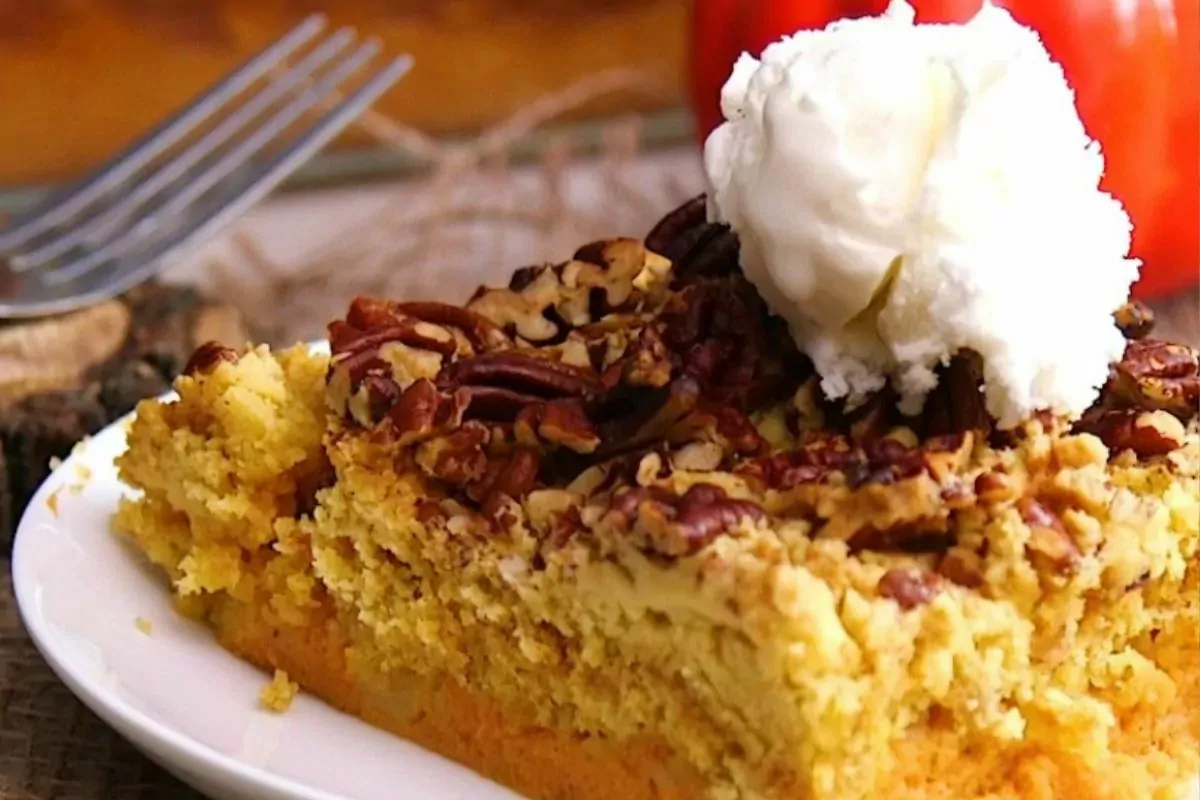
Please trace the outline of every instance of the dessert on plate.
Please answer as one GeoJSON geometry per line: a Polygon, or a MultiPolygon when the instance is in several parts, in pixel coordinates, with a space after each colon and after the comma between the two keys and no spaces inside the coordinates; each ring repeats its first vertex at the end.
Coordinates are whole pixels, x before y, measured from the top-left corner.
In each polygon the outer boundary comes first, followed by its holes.
{"type": "Polygon", "coordinates": [[[533,798],[1030,799],[1184,798],[1200,769],[1200,361],[1196,350],[1152,338],[1150,313],[1123,301],[1133,277],[1127,217],[1097,186],[1102,163],[1075,116],[1068,88],[1034,35],[991,6],[966,26],[917,26],[902,2],[882,16],[797,35],[738,63],[723,96],[728,122],[705,147],[710,192],[665,217],[646,238],[589,243],[564,262],[518,269],[506,287],[480,289],[464,306],[360,297],[328,328],[331,350],[200,347],[177,385],[178,401],[143,403],[131,428],[120,474],[141,492],[119,508],[115,527],[167,573],[180,609],[209,623],[223,646],[357,716],[451,757],[533,798]]]}

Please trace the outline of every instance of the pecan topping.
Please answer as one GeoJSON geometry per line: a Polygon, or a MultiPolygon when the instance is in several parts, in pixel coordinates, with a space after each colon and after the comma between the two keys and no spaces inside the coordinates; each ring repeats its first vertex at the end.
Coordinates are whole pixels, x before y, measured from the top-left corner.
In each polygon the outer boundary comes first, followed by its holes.
{"type": "Polygon", "coordinates": [[[627,490],[615,497],[610,510],[624,526],[634,525],[634,532],[644,535],[646,547],[657,554],[670,557],[680,557],[695,553],[747,518],[757,522],[767,516],[762,508],[751,501],[729,498],[724,490],[714,485],[699,483],[692,486],[679,498],[664,489],[652,486],[627,490]]]}
{"type": "Polygon", "coordinates": [[[400,444],[406,444],[427,438],[442,428],[454,428],[460,424],[466,400],[461,394],[447,395],[440,392],[429,379],[419,379],[404,390],[399,399],[387,413],[400,435],[400,444]]]}
{"type": "Polygon", "coordinates": [[[209,372],[222,362],[236,363],[238,359],[238,353],[230,348],[226,347],[215,341],[209,341],[199,346],[194,352],[188,361],[183,371],[185,375],[195,375],[209,372]]]}
{"type": "Polygon", "coordinates": [[[1101,396],[1098,408],[1120,407],[1168,411],[1181,419],[1190,420],[1200,413],[1200,353],[1186,345],[1169,343],[1152,339],[1130,341],[1122,360],[1114,366],[1113,373],[1101,396]]]}
{"type": "Polygon", "coordinates": [[[915,568],[894,568],[887,571],[880,580],[878,587],[880,596],[895,600],[903,610],[908,611],[930,602],[942,591],[942,581],[938,575],[915,568]]]}
{"type": "Polygon", "coordinates": [[[459,429],[445,436],[426,441],[417,451],[416,461],[431,476],[458,486],[465,486],[482,478],[488,466],[488,459],[484,449],[490,438],[488,428],[479,422],[467,422],[459,429]]]}
{"type": "Polygon", "coordinates": [[[1091,433],[1101,439],[1113,453],[1129,449],[1142,458],[1165,455],[1183,446],[1186,433],[1184,426],[1177,418],[1164,411],[1143,412],[1135,409],[1116,409],[1108,411],[1089,412],[1076,426],[1077,431],[1091,433]]]}
{"type": "Polygon", "coordinates": [[[980,501],[987,504],[995,504],[1007,501],[1015,498],[1017,491],[1012,478],[1004,473],[996,471],[990,471],[979,474],[975,482],[974,491],[980,501]]]}
{"type": "Polygon", "coordinates": [[[393,305],[396,311],[422,321],[452,327],[462,332],[469,340],[478,352],[508,348],[511,344],[509,339],[498,326],[486,317],[467,308],[436,302],[406,302],[393,305]]]}
{"type": "Polygon", "coordinates": [[[538,447],[542,441],[564,446],[576,452],[584,454],[594,452],[600,443],[600,437],[584,410],[581,400],[571,398],[540,402],[527,406],[517,415],[514,425],[514,434],[518,442],[529,446],[538,447]]]}
{"type": "Polygon", "coordinates": [[[1017,509],[1022,519],[1030,527],[1030,536],[1026,549],[1029,558],[1040,571],[1061,574],[1070,574],[1078,569],[1082,555],[1077,545],[1067,532],[1060,518],[1039,501],[1031,497],[1022,497],[1017,503],[1017,509]]]}
{"type": "Polygon", "coordinates": [[[668,349],[657,326],[646,326],[625,353],[622,379],[629,384],[636,386],[662,387],[671,380],[673,366],[668,349]]]}
{"type": "Polygon", "coordinates": [[[981,587],[984,583],[983,566],[983,560],[977,552],[966,548],[956,546],[947,551],[940,563],[938,569],[939,573],[957,585],[972,589],[981,587]]]}
{"type": "Polygon", "coordinates": [[[490,462],[484,474],[467,488],[467,493],[470,498],[482,504],[486,513],[494,517],[497,508],[505,499],[522,500],[536,484],[540,461],[539,453],[534,449],[521,447],[517,449],[509,459],[496,459],[490,462]]]}
{"type": "Polygon", "coordinates": [[[687,543],[687,552],[695,552],[746,518],[756,521],[764,519],[766,515],[762,508],[753,502],[728,498],[725,491],[719,487],[707,484],[693,484],[684,494],[678,504],[676,522],[687,543]]]}
{"type": "Polygon", "coordinates": [[[480,289],[468,304],[469,308],[528,341],[544,345],[561,343],[572,329],[595,323],[614,311],[637,307],[644,297],[669,272],[670,262],[631,239],[616,239],[592,243],[578,250],[573,259],[562,264],[528,268],[518,271],[505,289],[480,289]]]}
{"type": "Polygon", "coordinates": [[[1123,305],[1115,312],[1114,317],[1117,325],[1127,339],[1135,340],[1144,338],[1152,332],[1155,322],[1155,316],[1152,310],[1141,301],[1133,300],[1123,305]]]}
{"type": "Polygon", "coordinates": [[[510,351],[483,355],[457,361],[444,368],[437,378],[438,385],[444,388],[459,386],[492,386],[526,392],[536,397],[589,396],[598,393],[602,387],[598,379],[590,369],[575,367],[543,357],[510,351]]]}

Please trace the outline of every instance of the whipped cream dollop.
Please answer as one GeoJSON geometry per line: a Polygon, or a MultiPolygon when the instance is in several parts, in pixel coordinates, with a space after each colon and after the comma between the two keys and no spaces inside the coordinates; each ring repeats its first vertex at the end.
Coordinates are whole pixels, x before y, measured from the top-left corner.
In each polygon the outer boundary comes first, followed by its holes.
{"type": "Polygon", "coordinates": [[[1040,408],[1076,417],[1090,405],[1125,345],[1111,313],[1126,300],[1139,265],[1128,257],[1132,225],[1119,202],[1099,189],[1104,159],[1084,129],[1063,73],[1035,34],[1001,9],[987,4],[966,25],[917,25],[909,4],[895,0],[883,16],[836,22],[824,30],[801,32],[768,46],[759,59],[743,54],[722,91],[723,122],[704,145],[711,220],[728,222],[740,237],[742,268],[774,311],[786,319],[800,347],[813,359],[827,395],[857,403],[890,380],[901,396],[902,410],[915,414],[936,382],[935,368],[968,347],[983,355],[986,407],[1007,428],[1040,408]]]}

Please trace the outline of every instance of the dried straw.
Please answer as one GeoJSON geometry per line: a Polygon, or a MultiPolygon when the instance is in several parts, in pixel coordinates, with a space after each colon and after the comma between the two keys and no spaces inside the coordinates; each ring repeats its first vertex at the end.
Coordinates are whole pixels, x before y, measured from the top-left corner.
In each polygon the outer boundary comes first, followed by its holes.
{"type": "Polygon", "coordinates": [[[440,141],[374,110],[362,116],[357,125],[379,143],[423,165],[423,171],[377,211],[291,264],[274,263],[254,237],[242,230],[230,238],[236,264],[221,260],[210,264],[217,293],[242,309],[259,327],[258,333],[270,342],[288,342],[320,335],[322,322],[340,314],[347,299],[356,294],[393,295],[412,292],[423,278],[461,274],[464,264],[494,264],[523,257],[526,263],[563,258],[584,241],[622,233],[640,234],[654,218],[695,191],[686,179],[672,177],[653,187],[632,177],[634,161],[641,148],[643,123],[633,116],[602,123],[599,150],[588,171],[599,175],[599,189],[584,203],[571,190],[572,168],[578,162],[578,145],[568,134],[548,132],[534,165],[518,168],[510,164],[514,148],[570,112],[612,93],[630,94],[658,101],[669,96],[666,88],[642,71],[616,69],[597,73],[565,89],[541,97],[466,142],[440,141]]]}

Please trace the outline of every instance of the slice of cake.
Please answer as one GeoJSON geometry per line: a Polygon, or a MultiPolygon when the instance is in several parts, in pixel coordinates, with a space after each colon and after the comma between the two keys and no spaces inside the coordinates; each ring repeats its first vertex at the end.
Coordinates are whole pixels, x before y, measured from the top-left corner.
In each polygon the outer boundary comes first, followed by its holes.
{"type": "Polygon", "coordinates": [[[665,219],[646,240],[596,242],[565,263],[518,270],[507,288],[482,290],[464,307],[360,298],[329,328],[332,352],[202,349],[178,384],[179,402],[142,404],[119,469],[143,495],[121,506],[115,525],[168,574],[182,610],[207,621],[227,648],[338,706],[537,798],[1102,799],[1183,798],[1200,768],[1200,432],[1196,418],[1200,373],[1196,351],[1148,338],[1144,315],[1129,307],[1119,317],[1132,338],[1096,405],[1074,426],[1047,413],[999,431],[982,404],[980,359],[966,351],[947,364],[920,414],[906,417],[887,388],[855,408],[825,399],[810,363],[738,270],[738,238],[725,226],[705,223],[701,198],[665,219]]]}

